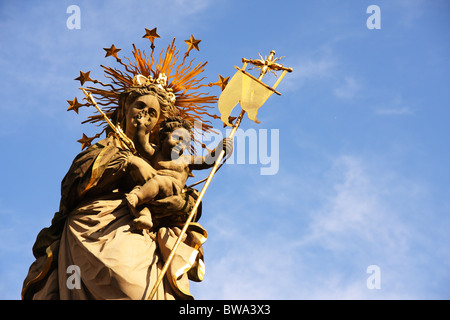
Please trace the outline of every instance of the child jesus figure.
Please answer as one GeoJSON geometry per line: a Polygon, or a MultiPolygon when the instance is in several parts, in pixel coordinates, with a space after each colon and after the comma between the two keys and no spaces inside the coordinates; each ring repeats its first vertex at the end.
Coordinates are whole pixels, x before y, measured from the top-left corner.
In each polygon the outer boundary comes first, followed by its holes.
{"type": "Polygon", "coordinates": [[[190,144],[192,134],[192,127],[189,122],[178,116],[170,117],[161,123],[161,127],[159,133],[159,145],[155,146],[149,142],[144,122],[140,120],[144,117],[138,115],[137,126],[134,139],[137,148],[140,154],[149,161],[150,164],[143,162],[139,170],[149,170],[156,173],[140,187],[133,189],[130,193],[126,194],[126,199],[131,211],[135,215],[134,224],[137,229],[151,229],[153,225],[152,219],[150,211],[147,207],[139,211],[135,208],[150,201],[160,199],[171,196],[181,194],[188,177],[192,170],[200,170],[210,168],[214,165],[216,158],[223,147],[227,155],[232,154],[233,145],[232,140],[227,138],[223,139],[215,149],[205,156],[196,156],[183,154],[186,149],[190,144]]]}

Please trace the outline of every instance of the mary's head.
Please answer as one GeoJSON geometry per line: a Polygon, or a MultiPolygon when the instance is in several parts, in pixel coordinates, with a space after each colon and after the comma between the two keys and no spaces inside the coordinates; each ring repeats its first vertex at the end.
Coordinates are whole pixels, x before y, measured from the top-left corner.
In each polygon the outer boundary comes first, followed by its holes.
{"type": "Polygon", "coordinates": [[[127,88],[119,97],[119,106],[112,117],[115,122],[120,124],[126,135],[132,139],[137,125],[136,119],[139,113],[147,113],[149,116],[147,127],[150,133],[160,121],[168,117],[176,115],[179,113],[170,97],[168,92],[156,84],[151,84],[144,86],[135,86],[127,88]]]}

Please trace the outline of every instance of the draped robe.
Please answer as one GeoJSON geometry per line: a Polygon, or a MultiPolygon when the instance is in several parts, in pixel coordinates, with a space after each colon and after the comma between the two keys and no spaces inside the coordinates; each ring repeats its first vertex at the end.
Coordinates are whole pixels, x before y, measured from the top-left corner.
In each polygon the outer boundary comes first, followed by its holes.
{"type": "MultiPolygon", "coordinates": [[[[136,185],[130,174],[129,157],[133,155],[130,151],[122,149],[114,136],[110,136],[80,153],[74,160],[61,185],[61,199],[59,211],[55,213],[50,226],[41,230],[33,247],[33,253],[36,259],[32,264],[24,281],[22,293],[22,299],[148,299],[154,284],[181,231],[183,225],[198,193],[192,189],[180,196],[155,201],[149,205],[155,224],[152,230],[135,230],[133,226],[134,217],[128,208],[124,197],[125,193],[131,191],[136,185]]],[[[189,227],[154,299],[194,299],[189,290],[189,280],[202,281],[204,273],[203,252],[202,245],[206,240],[206,230],[196,222],[192,222],[189,227]]],[[[198,221],[202,210],[200,205],[196,218],[192,221],[198,221]]]]}

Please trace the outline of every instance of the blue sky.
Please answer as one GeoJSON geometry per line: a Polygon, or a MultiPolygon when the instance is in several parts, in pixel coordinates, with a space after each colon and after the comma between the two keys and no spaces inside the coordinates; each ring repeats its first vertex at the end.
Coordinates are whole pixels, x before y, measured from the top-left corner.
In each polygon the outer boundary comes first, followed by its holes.
{"type": "MultiPolygon", "coordinates": [[[[105,59],[103,48],[113,45],[122,49],[118,56],[130,56],[133,42],[139,48],[149,50],[149,41],[141,38],[145,28],[158,28],[157,50],[166,47],[174,36],[181,51],[191,33],[200,40],[200,52],[192,51],[190,55],[200,61],[209,61],[206,73],[209,81],[217,81],[217,74],[231,76],[243,58],[258,58],[257,54],[268,55],[272,48],[294,72],[287,75],[278,88],[283,96],[272,96],[260,110],[257,124],[245,118],[242,125],[243,132],[267,132],[269,137],[277,131],[279,138],[269,149],[277,150],[278,170],[275,175],[262,175],[260,170],[266,166],[260,156],[255,163],[225,165],[215,177],[204,199],[202,223],[209,232],[205,248],[206,275],[204,282],[190,286],[197,299],[450,299],[450,169],[449,131],[450,107],[450,29],[448,1],[401,0],[341,1],[238,1],[178,0],[172,1],[42,1],[2,1],[0,5],[0,58],[2,97],[0,134],[2,178],[0,197],[0,299],[19,299],[22,282],[33,259],[31,248],[40,229],[47,226],[59,205],[60,183],[80,147],[81,134],[95,132],[95,128],[80,123],[90,114],[88,109],[80,109],[80,115],[67,111],[67,100],[81,97],[76,78],[81,70],[102,79],[100,64],[114,64],[114,58],[105,59]],[[374,3],[381,9],[381,29],[368,30],[366,8],[374,3]],[[67,6],[78,5],[81,11],[81,29],[67,29],[67,6]],[[372,265],[379,266],[381,289],[369,289],[367,268],[372,265]]],[[[272,84],[276,78],[267,76],[264,81],[272,84]]],[[[220,95],[218,89],[212,88],[210,93],[220,95]]]]}

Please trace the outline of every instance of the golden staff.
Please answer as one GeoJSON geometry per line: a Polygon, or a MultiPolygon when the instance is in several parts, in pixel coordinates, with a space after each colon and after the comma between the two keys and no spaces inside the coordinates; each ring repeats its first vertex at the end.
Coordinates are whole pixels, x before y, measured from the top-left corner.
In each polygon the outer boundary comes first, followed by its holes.
{"type": "MultiPolygon", "coordinates": [[[[242,61],[244,65],[242,69],[237,69],[245,74],[260,83],[260,84],[278,94],[280,94],[275,89],[283,78],[286,72],[292,72],[292,68],[286,68],[276,62],[281,58],[274,59],[275,51],[272,50],[267,59],[263,60],[261,56],[261,60],[247,59],[243,58],[242,61]],[[272,70],[276,71],[283,70],[282,74],[272,88],[268,86],[261,81],[264,76],[269,70],[273,72],[272,70]],[[256,67],[261,69],[260,76],[256,78],[247,73],[245,69],[248,63],[252,64],[256,67]]],[[[194,206],[191,211],[171,252],[165,263],[157,280],[150,294],[149,299],[152,300],[158,287],[162,281],[169,266],[174,257],[175,253],[181,242],[183,237],[187,230],[195,215],[204,195],[210,184],[212,179],[225,155],[225,150],[221,150],[210,172],[194,206]]],[[[236,132],[246,111],[242,110],[232,127],[232,129],[228,137],[229,139],[233,139],[236,132]]]]}
{"type": "Polygon", "coordinates": [[[78,89],[81,89],[85,95],[89,103],[90,102],[94,106],[103,117],[107,123],[111,128],[114,132],[115,136],[117,137],[119,141],[122,145],[122,147],[128,148],[134,154],[138,153],[137,152],[134,145],[133,141],[125,134],[119,125],[114,125],[107,115],[103,112],[94,99],[91,93],[89,93],[85,90],[86,89],[81,87],[78,89]]]}

